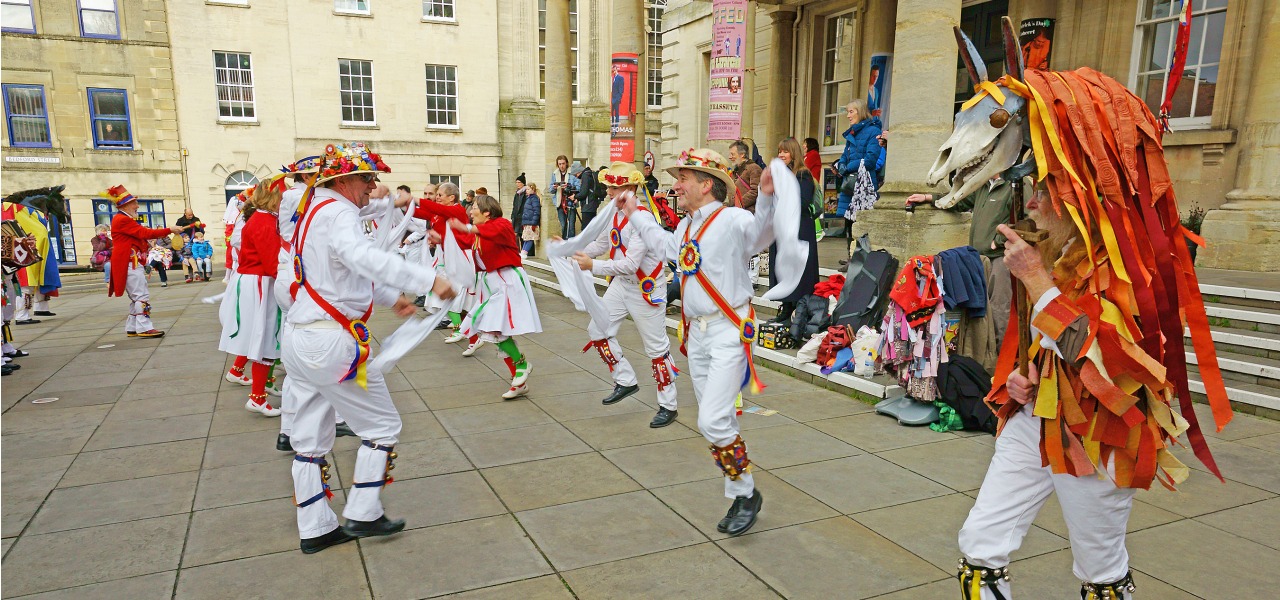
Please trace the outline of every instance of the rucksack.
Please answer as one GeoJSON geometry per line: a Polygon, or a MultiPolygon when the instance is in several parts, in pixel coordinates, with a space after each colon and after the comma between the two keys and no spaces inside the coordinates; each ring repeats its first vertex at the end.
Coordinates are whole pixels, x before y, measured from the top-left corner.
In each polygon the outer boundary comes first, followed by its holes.
{"type": "Polygon", "coordinates": [[[868,236],[864,234],[857,241],[857,248],[849,259],[845,285],[831,317],[833,325],[847,325],[855,331],[864,326],[877,327],[887,306],[889,293],[899,269],[899,261],[885,250],[870,251],[868,236]]]}
{"type": "Polygon", "coordinates": [[[853,340],[852,330],[845,326],[833,326],[828,328],[827,334],[819,348],[816,361],[817,364],[824,366],[830,365],[835,359],[838,352],[843,349],[849,347],[853,340]]]}
{"type": "Polygon", "coordinates": [[[937,379],[939,391],[939,400],[952,407],[960,418],[965,430],[984,431],[993,435],[996,433],[998,420],[984,400],[991,388],[991,377],[978,362],[971,358],[953,354],[948,357],[948,361],[939,365],[937,379]]]}

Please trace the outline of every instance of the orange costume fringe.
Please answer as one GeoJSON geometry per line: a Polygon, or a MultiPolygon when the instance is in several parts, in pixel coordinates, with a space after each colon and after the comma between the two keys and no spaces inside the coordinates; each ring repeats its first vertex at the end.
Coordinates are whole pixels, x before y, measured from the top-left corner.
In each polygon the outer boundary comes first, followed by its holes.
{"type": "MultiPolygon", "coordinates": [[[[1192,408],[1183,338],[1184,326],[1189,327],[1208,401],[1219,432],[1233,417],[1217,363],[1204,305],[1184,237],[1204,246],[1201,238],[1183,228],[1163,153],[1160,126],[1143,101],[1113,79],[1087,67],[1068,72],[1027,70],[1024,82],[1005,77],[1000,83],[1026,100],[1032,145],[1040,174],[1050,193],[1054,212],[1073,221],[1080,237],[1057,263],[1052,276],[1063,293],[1031,322],[1035,328],[1055,338],[1080,314],[1088,315],[1088,337],[1079,355],[1060,358],[1033,339],[1029,354],[1042,373],[1034,414],[1042,418],[1041,460],[1055,472],[1083,476],[1102,471],[1112,462],[1116,486],[1147,489],[1156,477],[1168,489],[1185,480],[1190,470],[1169,452],[1169,446],[1184,431],[1196,456],[1215,475],[1222,479],[1192,408]]],[[[1006,335],[988,400],[1003,423],[1022,406],[1009,400],[1005,382],[1016,366],[1018,335],[1006,335]]],[[[1017,332],[1017,311],[1011,311],[1009,332],[1017,332]]]]}

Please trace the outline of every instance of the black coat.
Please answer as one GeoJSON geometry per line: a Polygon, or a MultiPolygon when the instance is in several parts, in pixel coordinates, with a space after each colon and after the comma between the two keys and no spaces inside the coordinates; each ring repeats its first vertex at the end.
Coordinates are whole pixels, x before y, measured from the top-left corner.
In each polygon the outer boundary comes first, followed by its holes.
{"type": "MultiPolygon", "coordinates": [[[[815,189],[815,184],[811,174],[806,169],[802,169],[799,175],[801,216],[798,235],[800,240],[808,242],[809,249],[808,256],[800,282],[792,294],[780,300],[782,302],[796,302],[805,296],[812,295],[819,278],[818,250],[811,199],[815,189]]],[[[775,244],[770,246],[769,265],[769,281],[771,287],[777,283],[775,263],[777,253],[775,244]]]]}
{"type": "Polygon", "coordinates": [[[513,195],[513,204],[511,214],[511,221],[518,240],[521,233],[523,222],[522,224],[523,209],[527,191],[523,189],[513,195]]]}
{"type": "Polygon", "coordinates": [[[580,201],[581,211],[585,213],[596,213],[604,195],[597,179],[597,174],[589,168],[586,168],[578,175],[581,182],[578,197],[580,201]]]}

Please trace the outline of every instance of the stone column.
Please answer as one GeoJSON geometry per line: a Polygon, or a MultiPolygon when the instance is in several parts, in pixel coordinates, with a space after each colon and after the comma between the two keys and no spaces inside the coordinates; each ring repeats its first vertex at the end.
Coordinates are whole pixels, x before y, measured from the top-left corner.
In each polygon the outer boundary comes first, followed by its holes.
{"type": "Polygon", "coordinates": [[[644,3],[638,0],[613,0],[614,48],[616,52],[635,53],[638,57],[638,72],[636,81],[634,129],[635,151],[634,162],[637,167],[642,167],[646,136],[645,136],[647,101],[645,82],[647,78],[647,56],[646,17],[644,3]]]}
{"type": "Polygon", "coordinates": [[[746,38],[744,42],[744,66],[743,97],[741,106],[740,137],[747,138],[755,138],[754,123],[756,78],[755,74],[756,58],[756,18],[757,4],[754,0],[748,3],[746,21],[746,38]]]}
{"type": "Polygon", "coordinates": [[[793,41],[796,12],[788,10],[780,10],[772,13],[771,36],[769,60],[770,69],[769,100],[767,111],[766,140],[756,140],[761,152],[765,157],[772,156],[772,151],[783,138],[793,135],[790,122],[791,108],[791,93],[793,80],[794,64],[793,41]]]}
{"type": "MultiPolygon", "coordinates": [[[[573,130],[572,79],[569,27],[568,0],[547,0],[545,56],[545,74],[544,161],[541,166],[548,174],[555,167],[554,162],[557,155],[573,156],[573,130]]],[[[550,181],[544,183],[549,187],[543,195],[542,226],[541,231],[544,239],[553,233],[560,233],[554,205],[555,193],[549,189],[550,181]]]]}
{"type": "Polygon", "coordinates": [[[962,0],[899,0],[897,6],[890,102],[890,112],[893,122],[886,164],[886,177],[876,209],[859,213],[853,228],[853,236],[869,233],[872,246],[886,249],[900,259],[921,254],[933,254],[942,250],[967,244],[968,217],[922,205],[911,214],[903,210],[905,197],[912,193],[933,191],[924,182],[942,144],[950,136],[954,113],[951,87],[957,72],[957,48],[951,28],[959,22],[962,0]]]}
{"type": "MultiPolygon", "coordinates": [[[[1257,38],[1251,54],[1240,53],[1253,59],[1249,88],[1236,91],[1248,97],[1239,134],[1239,149],[1235,188],[1226,195],[1227,202],[1218,209],[1209,212],[1201,230],[1208,246],[1199,252],[1197,266],[1267,272],[1280,272],[1280,205],[1280,115],[1276,110],[1276,99],[1280,97],[1280,77],[1270,59],[1280,53],[1280,3],[1266,2],[1254,6],[1259,13],[1256,19],[1246,16],[1245,23],[1257,23],[1257,38]]],[[[1183,209],[1189,204],[1189,199],[1183,198],[1183,209]]]]}

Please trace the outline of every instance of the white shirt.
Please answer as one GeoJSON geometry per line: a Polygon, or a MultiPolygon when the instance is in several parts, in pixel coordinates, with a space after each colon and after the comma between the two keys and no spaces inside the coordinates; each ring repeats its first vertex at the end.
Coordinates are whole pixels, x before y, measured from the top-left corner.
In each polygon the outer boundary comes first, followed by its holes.
{"type": "MultiPolygon", "coordinates": [[[[308,211],[315,210],[328,198],[337,199],[316,212],[302,243],[306,281],[326,301],[347,317],[353,319],[361,317],[373,301],[386,307],[394,304],[402,290],[414,295],[423,295],[433,287],[436,275],[435,270],[425,265],[412,265],[392,253],[380,250],[364,236],[358,209],[353,203],[331,189],[317,188],[308,211]]],[[[300,325],[323,320],[333,320],[305,289],[300,289],[287,317],[289,324],[300,325]]],[[[299,219],[298,227],[303,227],[311,215],[299,219]]]]}
{"type": "MultiPolygon", "coordinates": [[[[633,225],[634,220],[649,219],[656,228],[657,222],[649,211],[642,209],[634,212],[620,231],[620,236],[625,252],[620,248],[613,259],[595,259],[591,270],[594,275],[620,277],[629,282],[638,283],[637,270],[643,271],[647,276],[655,271],[661,263],[661,259],[657,252],[649,251],[639,228],[633,225]]],[[[605,254],[611,249],[611,233],[613,229],[613,223],[593,241],[583,249],[583,253],[593,257],[605,254]]],[[[616,219],[624,218],[621,213],[616,213],[616,219]]]]}
{"type": "Polygon", "coordinates": [[[279,210],[278,229],[281,238],[287,243],[291,244],[296,225],[293,219],[307,186],[302,182],[294,182],[291,188],[282,194],[279,210]]]}
{"type": "MultiPolygon", "coordinates": [[[[736,207],[727,207],[705,231],[699,240],[701,260],[700,268],[733,309],[747,306],[754,294],[754,285],[748,270],[748,260],[771,244],[774,236],[771,224],[773,212],[772,198],[762,195],[754,213],[736,207]]],[[[692,227],[691,239],[715,210],[724,205],[714,201],[687,216],[678,225],[665,247],[654,249],[661,261],[676,260],[684,243],[685,232],[692,227]]],[[[686,318],[711,317],[724,314],[693,275],[684,282],[681,300],[686,318]]],[[[640,219],[632,222],[642,229],[659,227],[654,219],[640,219]]]]}

